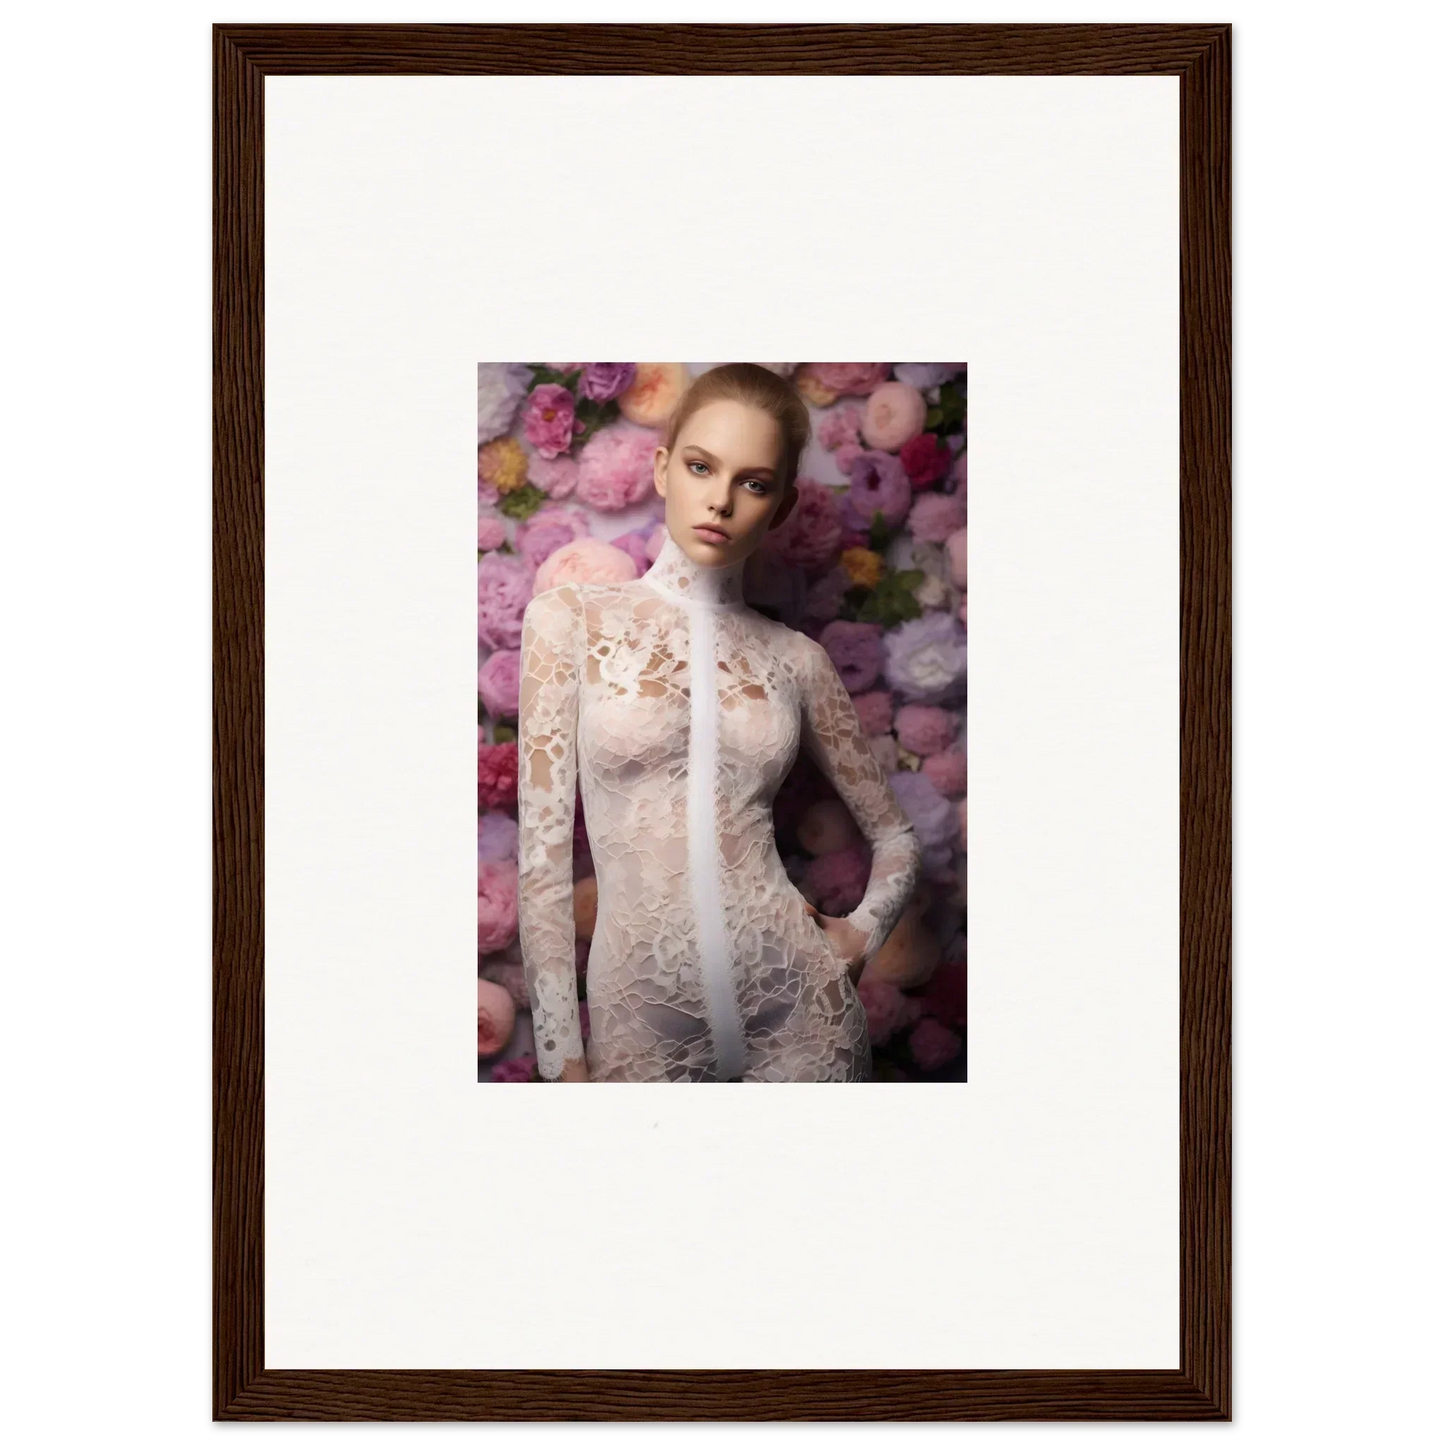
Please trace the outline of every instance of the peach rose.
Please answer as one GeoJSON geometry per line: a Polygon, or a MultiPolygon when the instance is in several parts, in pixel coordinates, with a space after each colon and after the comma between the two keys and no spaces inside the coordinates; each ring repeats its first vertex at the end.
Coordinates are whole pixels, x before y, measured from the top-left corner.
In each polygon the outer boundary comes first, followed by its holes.
{"type": "Polygon", "coordinates": [[[897,453],[905,443],[923,432],[928,408],[920,390],[901,382],[885,382],[870,393],[865,404],[861,424],[861,433],[870,448],[897,453]]]}
{"type": "Polygon", "coordinates": [[[638,574],[636,565],[626,552],[599,538],[581,537],[560,547],[545,558],[536,571],[534,582],[534,595],[565,583],[594,584],[615,584],[635,580],[638,574]]]}
{"type": "Polygon", "coordinates": [[[506,987],[484,978],[477,978],[477,1014],[478,1058],[491,1058],[503,1051],[511,1037],[515,1023],[516,1009],[512,998],[506,987]]]}
{"type": "Polygon", "coordinates": [[[641,426],[655,428],[664,425],[676,403],[689,384],[689,376],[681,363],[651,363],[639,362],[632,384],[617,398],[622,417],[641,426]]]}

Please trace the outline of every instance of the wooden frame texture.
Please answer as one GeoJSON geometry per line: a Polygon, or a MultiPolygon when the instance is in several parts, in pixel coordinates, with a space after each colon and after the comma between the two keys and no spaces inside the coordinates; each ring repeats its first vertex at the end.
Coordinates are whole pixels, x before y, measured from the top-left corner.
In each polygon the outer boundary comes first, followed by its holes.
{"type": "Polygon", "coordinates": [[[443,25],[213,26],[213,1418],[230,1420],[736,1420],[1230,1419],[1230,964],[1231,964],[1230,25],[443,25]],[[270,1370],[263,1368],[263,76],[297,74],[1041,74],[1178,75],[1180,81],[1180,1370],[270,1370]]]}

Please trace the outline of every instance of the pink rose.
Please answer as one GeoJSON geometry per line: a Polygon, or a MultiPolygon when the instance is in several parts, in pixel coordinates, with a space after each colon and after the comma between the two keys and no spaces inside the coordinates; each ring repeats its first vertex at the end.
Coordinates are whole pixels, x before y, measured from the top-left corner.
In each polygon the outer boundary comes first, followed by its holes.
{"type": "Polygon", "coordinates": [[[894,984],[865,971],[858,984],[857,991],[867,1016],[869,1040],[875,1046],[885,1044],[893,1035],[904,1020],[908,1002],[905,995],[894,984]]]}
{"type": "Polygon", "coordinates": [[[478,747],[478,809],[488,810],[500,808],[514,809],[516,805],[518,769],[516,742],[492,744],[481,742],[478,747]]]}
{"type": "Polygon", "coordinates": [[[962,1048],[961,1038],[931,1017],[923,1017],[911,1031],[908,1042],[911,1054],[921,1069],[927,1072],[935,1071],[958,1056],[962,1048]]]}
{"type": "Polygon", "coordinates": [[[575,434],[583,429],[583,423],[576,417],[573,395],[567,387],[554,383],[545,383],[532,389],[523,411],[523,427],[526,438],[544,458],[553,458],[569,451],[575,434]]]}
{"type": "Polygon", "coordinates": [[[949,749],[925,758],[921,770],[928,777],[940,794],[951,799],[961,797],[967,790],[967,768],[965,751],[957,749],[949,749]]]}
{"type": "Polygon", "coordinates": [[[831,566],[838,554],[841,525],[832,492],[814,479],[800,476],[796,482],[797,500],[786,520],[777,528],[764,533],[762,546],[785,566],[812,571],[831,566]]]}
{"type": "Polygon", "coordinates": [[[502,649],[492,653],[478,670],[478,691],[483,705],[489,715],[498,718],[515,718],[519,713],[520,651],[515,649],[502,649]]]}
{"type": "Polygon", "coordinates": [[[881,689],[854,695],[853,702],[864,734],[871,737],[889,733],[893,725],[894,708],[891,692],[881,689]]]}
{"type": "Polygon", "coordinates": [[[508,860],[478,862],[478,952],[482,954],[498,952],[506,948],[517,936],[518,914],[518,872],[516,862],[508,860]]]}
{"type": "Polygon", "coordinates": [[[908,526],[915,540],[922,542],[945,543],[954,533],[963,529],[966,523],[966,513],[963,501],[958,495],[938,492],[925,492],[918,496],[912,505],[908,515],[908,526]]]}
{"type": "Polygon", "coordinates": [[[906,442],[922,433],[927,412],[927,405],[919,389],[898,381],[887,381],[876,387],[868,397],[864,409],[861,428],[862,436],[871,448],[887,452],[897,452],[906,442]]]}
{"type": "Polygon", "coordinates": [[[952,741],[957,725],[956,715],[939,707],[922,704],[907,704],[900,709],[895,720],[895,730],[900,745],[911,752],[924,757],[942,752],[952,741]]]}
{"type": "Polygon", "coordinates": [[[498,518],[479,514],[478,527],[478,551],[493,551],[500,547],[507,539],[505,524],[498,518]]]}

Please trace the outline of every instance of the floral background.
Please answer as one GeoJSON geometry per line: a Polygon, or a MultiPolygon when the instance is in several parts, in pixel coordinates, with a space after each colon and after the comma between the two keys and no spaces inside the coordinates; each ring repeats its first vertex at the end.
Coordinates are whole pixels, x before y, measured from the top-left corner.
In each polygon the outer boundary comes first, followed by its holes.
{"type": "MultiPolygon", "coordinates": [[[[893,933],[859,979],[879,1081],[966,1079],[967,627],[967,364],[903,363],[762,363],[793,381],[810,408],[815,433],[798,472],[799,500],[785,525],[769,533],[744,570],[745,597],[757,610],[813,636],[826,647],[855,702],[860,721],[925,849],[921,882],[893,933]]],[[[522,611],[533,595],[561,582],[630,581],[647,571],[666,537],[662,501],[653,488],[652,454],[672,406],[693,378],[717,363],[483,363],[478,371],[478,1076],[483,1082],[539,1081],[517,936],[517,721],[522,611]]],[[[795,884],[821,912],[842,916],[858,905],[867,882],[871,854],[846,808],[804,751],[779,792],[774,809],[778,849],[795,884]]],[[[585,1039],[587,954],[596,911],[596,888],[579,792],[574,857],[578,982],[585,1039]]]]}

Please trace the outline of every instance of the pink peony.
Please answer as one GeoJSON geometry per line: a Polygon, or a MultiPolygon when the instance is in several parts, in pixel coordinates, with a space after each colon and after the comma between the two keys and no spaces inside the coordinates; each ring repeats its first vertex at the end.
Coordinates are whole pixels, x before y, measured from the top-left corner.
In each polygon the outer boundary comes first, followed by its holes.
{"type": "Polygon", "coordinates": [[[490,1074],[491,1082],[529,1082],[538,1081],[536,1054],[526,1053],[513,1058],[499,1061],[492,1065],[490,1074]]]}
{"type": "Polygon", "coordinates": [[[891,366],[887,363],[807,363],[803,369],[825,389],[839,395],[867,396],[886,380],[891,366]]]}
{"type": "Polygon", "coordinates": [[[482,966],[481,977],[504,988],[517,1012],[529,1012],[531,1005],[525,978],[525,969],[521,963],[508,961],[491,961],[482,966]]]}
{"type": "Polygon", "coordinates": [[[572,495],[577,485],[578,467],[576,459],[570,456],[547,458],[533,453],[528,466],[528,480],[537,488],[556,500],[563,499],[572,495]]]}
{"type": "Polygon", "coordinates": [[[655,495],[653,455],[662,438],[659,431],[622,422],[599,430],[584,446],[578,460],[577,499],[601,510],[616,511],[641,502],[651,493],[655,495]]]}
{"type": "Polygon", "coordinates": [[[924,432],[904,443],[898,454],[912,487],[917,491],[928,487],[945,476],[953,462],[953,452],[945,440],[933,432],[924,432]]]}
{"type": "Polygon", "coordinates": [[[870,393],[864,408],[860,434],[870,447],[884,452],[898,452],[905,443],[922,433],[927,412],[927,404],[919,390],[900,381],[885,381],[870,393]]]}
{"type": "Polygon", "coordinates": [[[580,506],[552,501],[544,504],[518,527],[515,544],[518,552],[531,566],[538,567],[553,552],[570,541],[590,534],[590,514],[580,506]]]}
{"type": "Polygon", "coordinates": [[[516,742],[489,743],[481,742],[478,747],[478,797],[479,809],[505,808],[511,811],[516,805],[518,766],[516,742]]]}
{"type": "Polygon", "coordinates": [[[520,645],[523,612],[534,591],[534,569],[521,558],[488,551],[478,561],[478,640],[489,648],[514,648],[520,645]]]}
{"type": "Polygon", "coordinates": [[[841,525],[833,494],[830,490],[811,478],[801,476],[796,480],[797,500],[786,520],[777,528],[765,532],[761,545],[784,565],[814,571],[832,565],[838,554],[841,525]]]}
{"type": "Polygon", "coordinates": [[[846,477],[851,474],[852,468],[865,453],[865,447],[860,440],[846,440],[839,445],[834,452],[834,460],[839,473],[846,477]]]}
{"type": "Polygon", "coordinates": [[[957,715],[938,707],[922,704],[907,704],[900,709],[895,720],[895,729],[899,744],[910,752],[926,757],[943,751],[952,741],[957,725],[957,715]]]}
{"type": "Polygon", "coordinates": [[[491,551],[500,547],[507,540],[506,525],[498,518],[479,514],[478,525],[478,540],[477,545],[479,551],[491,551]]]}
{"type": "Polygon", "coordinates": [[[628,553],[598,538],[586,537],[569,542],[549,555],[537,571],[536,590],[541,593],[564,583],[590,584],[617,584],[637,579],[637,568],[628,553]]]}
{"type": "Polygon", "coordinates": [[[875,1046],[886,1044],[904,1021],[908,999],[893,983],[865,972],[858,983],[857,991],[867,1016],[869,1042],[875,1046]]]}
{"type": "Polygon", "coordinates": [[[478,670],[478,690],[483,706],[490,716],[498,718],[514,718],[518,715],[519,701],[520,651],[515,649],[500,649],[492,653],[478,670]]]}
{"type": "Polygon", "coordinates": [[[805,883],[816,907],[825,914],[842,917],[857,908],[867,887],[871,865],[871,859],[866,845],[860,842],[852,846],[810,859],[804,873],[805,883]]]}
{"type": "Polygon", "coordinates": [[[936,1071],[958,1056],[962,1048],[962,1040],[958,1035],[930,1017],[924,1017],[914,1027],[908,1038],[909,1047],[913,1058],[920,1068],[926,1072],[936,1071]]]}
{"type": "Polygon", "coordinates": [[[690,383],[690,377],[681,363],[637,363],[634,377],[629,387],[618,396],[618,405],[622,416],[628,421],[647,428],[660,428],[667,420],[677,402],[690,383]]]}
{"type": "Polygon", "coordinates": [[[967,765],[965,752],[960,749],[949,749],[925,758],[921,771],[928,777],[940,794],[951,799],[961,797],[967,790],[967,765]]]}
{"type": "Polygon", "coordinates": [[[854,693],[870,689],[878,677],[883,663],[882,628],[879,624],[835,620],[823,628],[819,639],[848,691],[854,693]]]}
{"type": "Polygon", "coordinates": [[[478,861],[478,952],[482,954],[498,952],[504,949],[517,937],[518,917],[518,872],[516,863],[508,860],[478,861]]]}
{"type": "Polygon", "coordinates": [[[901,462],[897,457],[878,450],[870,450],[862,453],[849,470],[850,483],[843,520],[845,526],[856,525],[866,530],[871,523],[874,512],[881,512],[888,527],[898,526],[908,514],[913,501],[913,491],[901,462]]]}
{"type": "Polygon", "coordinates": [[[818,421],[815,433],[817,441],[825,449],[832,452],[845,443],[859,442],[863,413],[863,407],[856,403],[849,403],[828,409],[818,421]]]}
{"type": "Polygon", "coordinates": [[[908,527],[917,542],[946,543],[951,536],[966,525],[966,514],[962,500],[955,494],[927,492],[918,496],[913,503],[908,516],[908,527]]]}
{"type": "Polygon", "coordinates": [[[886,690],[876,690],[855,695],[853,701],[864,734],[870,736],[880,736],[888,733],[892,728],[894,712],[892,694],[886,690]]]}
{"type": "Polygon", "coordinates": [[[554,458],[570,451],[575,434],[585,428],[583,422],[575,416],[574,396],[567,387],[556,383],[545,383],[533,389],[526,402],[522,416],[524,434],[533,447],[545,458],[554,458]]]}
{"type": "Polygon", "coordinates": [[[516,1006],[509,992],[497,983],[479,977],[477,981],[477,1052],[479,1058],[490,1058],[501,1052],[510,1040],[515,1024],[516,1006]]]}

